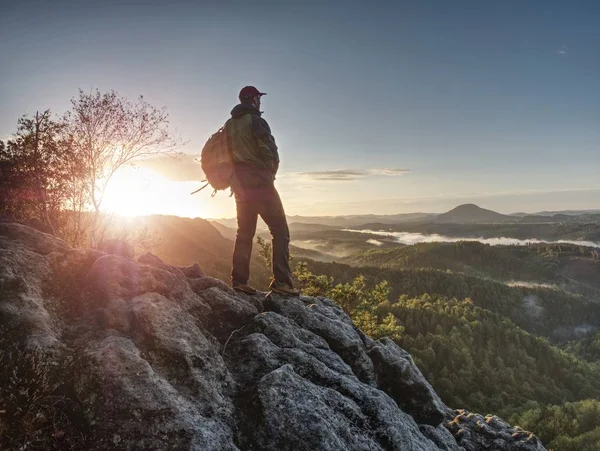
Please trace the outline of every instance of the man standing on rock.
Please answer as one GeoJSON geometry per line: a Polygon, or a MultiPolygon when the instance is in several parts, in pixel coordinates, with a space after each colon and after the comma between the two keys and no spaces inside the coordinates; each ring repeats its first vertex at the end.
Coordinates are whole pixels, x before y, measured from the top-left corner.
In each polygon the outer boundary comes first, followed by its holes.
{"type": "Polygon", "coordinates": [[[239,104],[235,106],[231,112],[231,118],[225,127],[229,147],[234,165],[234,175],[230,185],[235,196],[238,226],[233,255],[232,286],[235,290],[250,294],[257,294],[256,289],[248,285],[252,244],[256,229],[259,214],[265,222],[272,236],[272,261],[273,279],[269,288],[275,292],[288,295],[299,295],[299,290],[294,288],[289,262],[289,246],[290,236],[283,205],[274,184],[279,165],[278,149],[268,124],[261,116],[260,106],[263,93],[253,86],[246,86],[239,93],[239,104]]]}

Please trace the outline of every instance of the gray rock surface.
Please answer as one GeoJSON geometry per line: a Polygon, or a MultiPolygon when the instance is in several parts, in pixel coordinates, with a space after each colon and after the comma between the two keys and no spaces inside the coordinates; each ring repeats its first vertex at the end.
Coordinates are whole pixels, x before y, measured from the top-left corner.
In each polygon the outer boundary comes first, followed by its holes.
{"type": "Polygon", "coordinates": [[[375,366],[378,386],[392,397],[401,408],[413,416],[417,422],[434,426],[440,425],[450,410],[444,404],[415,364],[409,353],[399,347],[390,339],[385,337],[370,349],[369,354],[375,366]]]}
{"type": "Polygon", "coordinates": [[[40,399],[55,402],[25,405],[27,424],[39,424],[38,432],[11,429],[0,421],[5,433],[0,439],[0,449],[19,449],[25,440],[28,449],[145,450],[469,450],[481,449],[544,450],[535,436],[513,428],[494,417],[489,419],[460,412],[453,421],[442,423],[456,414],[444,405],[405,351],[386,338],[376,342],[363,334],[337,305],[325,298],[239,295],[223,282],[206,276],[198,266],[178,267],[167,264],[149,253],[135,260],[95,250],[72,249],[58,238],[10,221],[0,221],[0,338],[1,354],[0,384],[21,394],[23,386],[35,386],[40,399]],[[15,383],[14,373],[25,375],[15,383]]]}
{"type": "Polygon", "coordinates": [[[462,409],[456,411],[456,415],[454,419],[446,425],[448,429],[453,435],[459,445],[463,447],[466,451],[492,450],[499,451],[543,451],[545,449],[540,440],[531,433],[518,427],[513,427],[497,417],[493,415],[484,416],[472,413],[462,409]]]}
{"type": "Polygon", "coordinates": [[[424,424],[419,426],[421,432],[428,438],[433,442],[434,442],[439,449],[445,451],[464,451],[464,447],[459,447],[454,437],[450,432],[444,425],[439,425],[438,427],[434,427],[430,425],[424,424]]]}

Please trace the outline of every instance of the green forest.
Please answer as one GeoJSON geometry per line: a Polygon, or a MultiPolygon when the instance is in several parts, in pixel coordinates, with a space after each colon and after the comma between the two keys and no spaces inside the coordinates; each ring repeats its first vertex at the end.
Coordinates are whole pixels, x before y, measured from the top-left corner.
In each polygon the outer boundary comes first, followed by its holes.
{"type": "Polygon", "coordinates": [[[572,403],[568,402],[560,406],[541,406],[529,409],[514,417],[513,420],[529,430],[535,430],[538,436],[544,437],[547,447],[559,451],[597,451],[600,447],[600,429],[598,425],[600,421],[600,401],[593,399],[589,399],[572,403]]]}
{"type": "Polygon", "coordinates": [[[448,405],[484,413],[495,413],[537,434],[551,450],[596,450],[600,434],[600,417],[598,409],[600,394],[600,335],[594,331],[600,326],[600,281],[592,276],[600,274],[596,249],[570,245],[492,246],[474,242],[424,244],[358,252],[344,259],[345,263],[326,263],[303,258],[296,262],[296,275],[306,294],[330,296],[351,315],[356,324],[375,338],[388,335],[412,355],[425,376],[448,405]]]}

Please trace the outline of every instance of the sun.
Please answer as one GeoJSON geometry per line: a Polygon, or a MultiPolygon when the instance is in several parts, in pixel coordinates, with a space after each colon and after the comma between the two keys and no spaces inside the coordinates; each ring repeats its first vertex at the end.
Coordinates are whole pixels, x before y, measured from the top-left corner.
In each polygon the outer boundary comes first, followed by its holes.
{"type": "Polygon", "coordinates": [[[145,167],[124,167],[115,172],[107,185],[101,208],[103,212],[131,217],[157,214],[187,217],[214,217],[215,207],[211,202],[210,196],[190,196],[191,192],[199,187],[199,181],[173,181],[153,170],[145,167]]]}
{"type": "Polygon", "coordinates": [[[150,169],[142,168],[126,167],[118,170],[108,182],[102,204],[102,209],[106,212],[114,213],[125,216],[137,216],[151,214],[152,210],[156,210],[156,205],[152,198],[151,193],[155,189],[155,185],[164,183],[163,178],[150,169]]]}

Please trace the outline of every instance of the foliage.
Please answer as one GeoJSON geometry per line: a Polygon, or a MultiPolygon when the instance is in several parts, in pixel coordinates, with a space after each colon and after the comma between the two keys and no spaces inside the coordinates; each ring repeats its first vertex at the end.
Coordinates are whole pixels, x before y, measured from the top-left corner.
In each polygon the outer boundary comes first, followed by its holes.
{"type": "Polygon", "coordinates": [[[372,288],[368,288],[364,276],[359,275],[350,283],[339,283],[335,284],[333,278],[323,275],[315,275],[308,270],[305,262],[299,262],[295,267],[294,275],[303,293],[312,296],[325,296],[335,301],[352,318],[353,322],[367,334],[376,339],[386,336],[396,340],[400,339],[404,329],[396,321],[394,315],[380,313],[378,306],[388,304],[389,290],[387,282],[383,281],[372,288]]]}
{"type": "MultiPolygon", "coordinates": [[[[375,267],[353,267],[346,264],[317,262],[305,259],[308,269],[315,274],[327,275],[340,282],[349,282],[359,275],[364,275],[368,285],[374,285],[387,280],[393,300],[406,293],[410,298],[426,294],[462,299],[467,297],[472,299],[474,304],[509,318],[516,324],[529,332],[546,337],[559,344],[577,337],[586,326],[600,326],[600,303],[592,301],[593,296],[587,297],[566,292],[553,284],[547,286],[532,284],[512,285],[473,275],[446,270],[426,268],[382,269],[375,267]]],[[[599,297],[600,291],[588,288],[589,292],[599,297]]]]}
{"type": "Polygon", "coordinates": [[[569,402],[562,405],[546,406],[538,406],[514,416],[511,421],[526,429],[535,431],[545,444],[547,448],[563,451],[594,451],[600,449],[600,402],[596,399],[590,399],[577,402],[569,402]]]}
{"type": "Polygon", "coordinates": [[[142,159],[160,155],[172,155],[181,142],[169,129],[166,110],[153,107],[141,97],[133,103],[119,96],[113,91],[106,93],[95,92],[87,94],[80,90],[78,97],[72,100],[72,110],[65,113],[61,119],[52,119],[49,109],[32,117],[24,116],[18,120],[16,134],[6,142],[0,142],[0,214],[6,214],[18,220],[35,220],[74,246],[97,244],[102,241],[107,224],[100,212],[106,190],[116,172],[122,167],[135,164],[142,159]]]}
{"type": "Polygon", "coordinates": [[[47,110],[42,113],[37,113],[32,117],[23,116],[18,120],[16,133],[9,141],[0,144],[0,170],[2,174],[0,181],[0,213],[8,215],[20,220],[34,220],[45,224],[53,233],[64,234],[67,227],[69,218],[65,211],[65,206],[77,191],[79,186],[78,179],[83,173],[83,169],[71,146],[65,130],[66,125],[63,121],[51,118],[51,111],[47,110]]]}
{"type": "Polygon", "coordinates": [[[470,299],[461,300],[425,295],[412,299],[405,296],[391,306],[391,311],[406,330],[399,344],[414,356],[425,375],[447,403],[456,406],[466,406],[469,410],[507,414],[533,400],[542,403],[559,403],[567,400],[572,401],[600,395],[599,369],[549,344],[546,340],[525,332],[507,318],[476,306],[470,299]]]}
{"type": "Polygon", "coordinates": [[[565,349],[589,361],[600,361],[600,330],[595,330],[594,332],[579,340],[572,341],[565,346],[565,349]]]}
{"type": "Polygon", "coordinates": [[[1,328],[2,337],[0,341],[0,449],[7,450],[73,450],[88,449],[89,433],[89,426],[85,423],[82,408],[66,389],[65,380],[58,375],[58,370],[66,370],[70,363],[65,361],[59,366],[53,366],[47,357],[36,352],[17,347],[12,343],[8,346],[8,330],[1,328]]]}
{"type": "Polygon", "coordinates": [[[264,261],[267,268],[270,269],[272,266],[272,245],[263,238],[257,235],[256,240],[259,247],[259,255],[264,261]]]}

